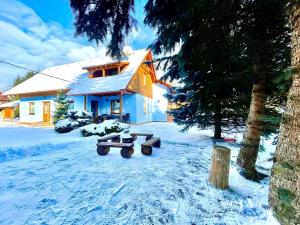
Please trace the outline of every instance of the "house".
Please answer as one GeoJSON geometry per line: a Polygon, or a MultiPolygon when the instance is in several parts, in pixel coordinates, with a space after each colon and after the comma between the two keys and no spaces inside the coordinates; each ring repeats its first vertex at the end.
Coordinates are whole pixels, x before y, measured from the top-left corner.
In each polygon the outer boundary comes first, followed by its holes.
{"type": "Polygon", "coordinates": [[[121,60],[114,60],[108,57],[99,58],[63,65],[48,68],[29,79],[7,91],[4,95],[9,96],[18,95],[20,98],[20,122],[29,123],[42,122],[51,123],[53,114],[55,107],[54,99],[59,90],[64,90],[70,98],[72,102],[72,109],[80,111],[85,110],[92,112],[95,118],[104,115],[110,115],[121,119],[125,117],[129,119],[126,121],[134,124],[155,121],[167,121],[168,117],[167,112],[168,102],[164,95],[170,90],[170,85],[157,79],[155,69],[151,61],[153,60],[151,51],[144,49],[128,52],[121,60]]]}
{"type": "Polygon", "coordinates": [[[2,92],[0,92],[0,105],[5,103],[9,102],[9,98],[6,96],[2,95],[2,92]]]}
{"type": "Polygon", "coordinates": [[[15,115],[15,111],[16,109],[19,105],[19,101],[13,101],[11,102],[7,102],[5,103],[0,105],[0,119],[4,121],[8,121],[6,120],[12,121],[14,119],[15,115]]]}

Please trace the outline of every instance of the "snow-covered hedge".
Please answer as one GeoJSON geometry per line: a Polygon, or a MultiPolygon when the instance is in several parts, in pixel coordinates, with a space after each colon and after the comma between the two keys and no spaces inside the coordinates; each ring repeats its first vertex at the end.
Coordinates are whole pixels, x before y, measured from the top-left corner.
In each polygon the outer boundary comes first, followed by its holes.
{"type": "Polygon", "coordinates": [[[91,124],[80,128],[81,135],[85,137],[95,135],[102,136],[107,135],[112,133],[129,132],[129,125],[124,123],[121,123],[116,120],[107,120],[99,124],[91,124]]]}
{"type": "Polygon", "coordinates": [[[71,131],[78,127],[79,123],[76,121],[69,118],[65,118],[67,119],[60,120],[56,122],[55,127],[55,131],[59,133],[66,133],[71,131]]]}
{"type": "Polygon", "coordinates": [[[66,133],[71,131],[79,127],[81,127],[92,123],[93,117],[91,113],[87,111],[78,111],[73,110],[69,111],[66,119],[60,120],[55,123],[55,131],[59,133],[66,133]]]}

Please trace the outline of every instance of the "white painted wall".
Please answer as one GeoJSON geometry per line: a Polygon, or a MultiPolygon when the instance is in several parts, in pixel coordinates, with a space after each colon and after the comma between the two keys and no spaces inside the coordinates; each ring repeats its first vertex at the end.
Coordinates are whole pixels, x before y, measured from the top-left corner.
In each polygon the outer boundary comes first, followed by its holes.
{"type": "Polygon", "coordinates": [[[48,101],[50,102],[50,106],[51,118],[52,120],[53,113],[55,110],[55,105],[53,100],[54,98],[54,96],[37,96],[39,97],[22,98],[20,101],[20,122],[42,122],[43,120],[43,102],[48,101]],[[29,112],[29,102],[34,102],[35,104],[35,113],[34,115],[30,115],[29,112]]]}

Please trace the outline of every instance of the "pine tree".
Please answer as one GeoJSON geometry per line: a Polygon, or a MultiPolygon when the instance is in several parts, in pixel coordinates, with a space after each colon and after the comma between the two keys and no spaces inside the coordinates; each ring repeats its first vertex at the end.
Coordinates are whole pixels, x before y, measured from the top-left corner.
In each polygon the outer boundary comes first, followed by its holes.
{"type": "Polygon", "coordinates": [[[54,100],[56,109],[55,109],[53,117],[53,122],[54,124],[58,121],[66,118],[70,107],[71,103],[70,99],[66,96],[65,92],[62,90],[63,91],[59,91],[55,99],[54,100]]]}
{"type": "Polygon", "coordinates": [[[290,5],[291,9],[290,21],[292,32],[292,48],[291,52],[292,56],[293,81],[289,93],[285,112],[283,116],[282,123],[280,129],[279,139],[275,154],[275,162],[272,169],[272,173],[269,196],[269,201],[279,221],[283,224],[295,225],[300,223],[299,205],[300,199],[300,193],[299,189],[300,179],[300,48],[299,44],[300,24],[300,1],[293,1],[290,5]]]}
{"type": "Polygon", "coordinates": [[[252,62],[253,68],[253,84],[250,108],[247,123],[247,128],[244,134],[241,148],[238,156],[237,163],[242,168],[242,174],[247,178],[255,180],[259,179],[255,166],[256,161],[260,144],[260,140],[264,125],[264,120],[266,113],[266,109],[268,93],[271,93],[274,88],[271,81],[286,68],[290,58],[287,56],[289,40],[289,30],[286,25],[287,21],[285,14],[285,9],[286,1],[278,0],[260,0],[250,1],[245,1],[242,12],[241,31],[244,37],[247,48],[246,54],[252,62]]]}
{"type": "Polygon", "coordinates": [[[182,43],[181,49],[177,55],[170,57],[168,71],[163,79],[178,79],[181,87],[176,89],[173,93],[168,96],[171,101],[176,103],[178,107],[172,110],[171,113],[174,117],[174,121],[188,128],[194,126],[203,127],[214,126],[214,138],[221,138],[222,125],[228,126],[232,125],[236,126],[244,124],[248,105],[250,100],[250,70],[249,63],[242,53],[244,49],[243,43],[239,41],[239,37],[237,21],[239,17],[240,1],[220,1],[201,0],[197,1],[179,1],[170,5],[169,1],[148,1],[145,8],[147,14],[145,22],[152,27],[157,29],[157,41],[151,46],[157,54],[172,50],[178,42],[182,43]]]}
{"type": "Polygon", "coordinates": [[[94,1],[96,0],[70,0],[71,6],[75,15],[75,20],[76,35],[86,35],[90,41],[96,41],[96,43],[103,42],[105,41],[107,36],[111,35],[110,41],[108,45],[108,54],[114,57],[120,57],[121,55],[122,46],[124,43],[124,37],[129,34],[132,28],[136,26],[136,21],[131,14],[134,12],[134,0],[116,0],[112,1],[102,0],[94,1]]]}

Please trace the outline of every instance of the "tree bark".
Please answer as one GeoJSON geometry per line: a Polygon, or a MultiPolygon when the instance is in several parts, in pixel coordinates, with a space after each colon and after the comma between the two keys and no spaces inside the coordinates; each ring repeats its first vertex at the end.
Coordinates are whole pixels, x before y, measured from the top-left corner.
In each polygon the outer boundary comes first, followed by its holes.
{"type": "Polygon", "coordinates": [[[222,189],[228,189],[229,185],[229,180],[230,160],[230,154],[231,150],[228,148],[221,146],[214,146],[212,150],[211,165],[209,180],[210,183],[217,188],[222,189]]]}
{"type": "Polygon", "coordinates": [[[292,9],[291,19],[292,31],[292,67],[294,71],[293,80],[289,93],[285,112],[283,116],[280,131],[278,144],[275,153],[275,162],[272,169],[272,173],[269,196],[269,202],[275,214],[275,215],[282,224],[300,224],[300,39],[300,3],[295,3],[292,9]]]}
{"type": "Polygon", "coordinates": [[[254,73],[257,81],[253,85],[251,99],[250,108],[247,121],[247,128],[244,134],[240,151],[237,160],[237,164],[241,167],[243,175],[248,179],[257,180],[258,176],[255,166],[256,161],[258,153],[263,126],[263,116],[265,111],[266,95],[266,88],[265,90],[266,82],[266,74],[267,74],[265,65],[256,65],[254,68],[254,73]]]}
{"type": "Polygon", "coordinates": [[[217,139],[221,139],[222,127],[221,123],[222,119],[221,114],[221,105],[219,101],[218,103],[217,101],[215,110],[214,127],[215,125],[214,134],[214,138],[217,139]]]}

